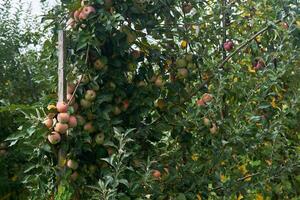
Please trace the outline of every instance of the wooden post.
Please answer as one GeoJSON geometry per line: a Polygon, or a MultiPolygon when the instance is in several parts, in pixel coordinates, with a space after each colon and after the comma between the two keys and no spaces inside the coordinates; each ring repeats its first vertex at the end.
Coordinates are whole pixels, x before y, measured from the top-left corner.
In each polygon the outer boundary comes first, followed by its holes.
{"type": "MultiPolygon", "coordinates": [[[[66,102],[66,77],[65,73],[66,57],[66,48],[65,31],[59,29],[58,34],[58,101],[61,102],[66,102]]],[[[60,175],[63,176],[65,170],[64,169],[66,159],[67,145],[62,142],[66,141],[66,140],[65,136],[62,136],[61,145],[59,150],[58,151],[58,166],[61,168],[60,175]]]]}
{"type": "Polygon", "coordinates": [[[63,30],[59,30],[58,33],[58,100],[59,102],[67,100],[66,99],[66,81],[65,72],[66,56],[66,52],[65,37],[65,33],[63,30]]]}

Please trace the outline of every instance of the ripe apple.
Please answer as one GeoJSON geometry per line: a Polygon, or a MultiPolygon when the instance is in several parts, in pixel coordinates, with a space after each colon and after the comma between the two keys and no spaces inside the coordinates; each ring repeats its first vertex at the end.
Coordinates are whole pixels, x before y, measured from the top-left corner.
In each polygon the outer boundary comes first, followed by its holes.
{"type": "Polygon", "coordinates": [[[141,52],[138,50],[134,50],[131,52],[131,56],[132,55],[134,59],[138,59],[141,55],[141,52]]]}
{"type": "Polygon", "coordinates": [[[76,115],[78,125],[83,126],[85,123],[86,122],[83,116],[79,115],[76,115]]]}
{"type": "Polygon", "coordinates": [[[200,100],[199,98],[196,102],[197,105],[200,106],[205,106],[206,105],[202,98],[200,100]]]}
{"type": "Polygon", "coordinates": [[[104,142],[105,136],[102,132],[100,133],[95,136],[95,140],[96,144],[103,144],[104,142]]]}
{"type": "Polygon", "coordinates": [[[73,181],[76,181],[79,176],[78,172],[76,171],[74,172],[70,175],[70,179],[73,181]]]}
{"type": "Polygon", "coordinates": [[[79,18],[81,11],[82,10],[77,10],[75,11],[73,16],[75,21],[78,22],[80,18],[79,18]]]}
{"type": "Polygon", "coordinates": [[[46,118],[44,122],[43,123],[46,127],[50,129],[53,125],[53,119],[49,118],[46,118]]]}
{"type": "Polygon", "coordinates": [[[210,133],[212,134],[216,134],[218,130],[217,125],[214,123],[212,123],[212,125],[210,129],[210,133]]]}
{"type": "Polygon", "coordinates": [[[205,117],[204,116],[203,121],[204,125],[208,127],[212,126],[211,125],[211,123],[209,119],[205,117]]]}
{"type": "Polygon", "coordinates": [[[210,102],[213,98],[213,96],[212,95],[208,93],[204,93],[202,97],[202,100],[205,102],[203,103],[207,103],[210,102]]]}
{"type": "Polygon", "coordinates": [[[183,3],[182,9],[185,14],[186,14],[190,13],[193,7],[191,4],[192,3],[185,3],[187,2],[183,3]]]}
{"type": "Polygon", "coordinates": [[[129,101],[130,100],[126,99],[124,101],[123,99],[122,106],[122,110],[125,111],[128,109],[129,105],[129,101]]]}
{"type": "Polygon", "coordinates": [[[92,105],[93,104],[89,101],[85,99],[81,99],[80,104],[82,107],[82,108],[86,109],[91,107],[92,105]]]}
{"type": "Polygon", "coordinates": [[[187,66],[187,63],[185,59],[177,59],[176,62],[176,66],[180,68],[183,68],[187,66]]]}
{"type": "Polygon", "coordinates": [[[85,94],[85,99],[89,101],[94,101],[96,97],[96,92],[93,90],[87,90],[85,94]]]}
{"type": "Polygon", "coordinates": [[[54,129],[57,133],[58,132],[62,134],[66,133],[68,129],[68,124],[58,123],[57,122],[54,129]]]}
{"type": "Polygon", "coordinates": [[[91,6],[84,6],[79,16],[79,19],[82,20],[83,20],[87,19],[89,15],[96,12],[95,8],[91,6]]]}
{"type": "Polygon", "coordinates": [[[281,25],[282,28],[288,30],[289,28],[289,24],[286,22],[282,22],[281,25]]]}
{"type": "Polygon", "coordinates": [[[76,170],[77,169],[79,165],[77,161],[70,159],[67,161],[67,167],[69,167],[71,169],[76,170]]]}
{"type": "Polygon", "coordinates": [[[68,113],[59,113],[57,116],[57,118],[58,122],[63,123],[68,123],[69,121],[69,117],[70,117],[68,113]]]}
{"type": "Polygon", "coordinates": [[[63,113],[67,112],[68,108],[68,104],[64,102],[57,102],[56,107],[58,112],[62,112],[63,113]]]}
{"type": "Polygon", "coordinates": [[[156,179],[160,179],[161,176],[161,172],[158,170],[153,170],[152,172],[152,176],[156,179]]]}
{"type": "Polygon", "coordinates": [[[68,83],[67,88],[67,92],[68,94],[72,94],[74,92],[75,88],[75,84],[73,83],[68,83]]]}
{"type": "Polygon", "coordinates": [[[187,69],[185,68],[180,68],[177,70],[177,74],[179,78],[187,78],[189,73],[187,69]]]}
{"type": "Polygon", "coordinates": [[[72,116],[69,117],[69,123],[68,124],[70,128],[73,128],[77,126],[77,118],[76,117],[72,115],[72,116]]]}
{"type": "Polygon", "coordinates": [[[84,129],[83,127],[84,131],[85,131],[89,133],[93,133],[95,130],[95,129],[92,122],[88,122],[84,125],[84,129]]]}
{"type": "Polygon", "coordinates": [[[157,76],[156,80],[155,81],[155,85],[158,87],[162,87],[164,84],[162,76],[157,76]]]}
{"type": "Polygon", "coordinates": [[[225,51],[231,51],[233,49],[234,45],[235,44],[231,41],[227,41],[223,44],[223,49],[224,47],[225,51]]]}
{"type": "Polygon", "coordinates": [[[265,64],[263,60],[264,59],[257,59],[255,63],[254,64],[254,68],[255,70],[259,70],[263,68],[264,66],[265,68],[265,64]]]}
{"type": "Polygon", "coordinates": [[[61,138],[60,134],[56,132],[52,132],[49,136],[48,134],[48,141],[52,144],[56,144],[60,142],[61,138]]]}

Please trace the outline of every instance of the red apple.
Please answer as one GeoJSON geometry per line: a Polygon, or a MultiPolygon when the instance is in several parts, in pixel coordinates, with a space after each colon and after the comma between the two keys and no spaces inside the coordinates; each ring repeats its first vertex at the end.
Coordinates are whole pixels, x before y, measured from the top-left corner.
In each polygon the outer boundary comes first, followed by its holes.
{"type": "Polygon", "coordinates": [[[91,6],[87,6],[83,7],[83,8],[79,16],[80,19],[82,20],[87,19],[89,15],[96,12],[95,8],[91,6]]]}
{"type": "Polygon", "coordinates": [[[85,129],[83,130],[89,133],[93,133],[95,130],[95,129],[92,122],[89,122],[85,124],[83,129],[85,129]]]}
{"type": "Polygon", "coordinates": [[[60,134],[56,132],[52,132],[49,136],[48,134],[48,141],[52,144],[56,144],[60,142],[61,138],[60,134]]]}
{"type": "Polygon", "coordinates": [[[289,28],[289,24],[286,22],[282,22],[281,25],[282,28],[288,30],[289,28]]]}
{"type": "Polygon", "coordinates": [[[68,123],[69,121],[69,117],[70,117],[68,113],[59,113],[57,117],[58,122],[63,123],[68,123]]]}
{"type": "Polygon", "coordinates": [[[105,136],[102,132],[100,133],[95,136],[95,140],[96,144],[103,144],[104,142],[105,136]]]}
{"type": "Polygon", "coordinates": [[[205,103],[206,103],[210,102],[213,98],[214,97],[210,94],[208,93],[204,93],[206,94],[203,94],[202,99],[204,102],[205,103]]]}
{"type": "Polygon", "coordinates": [[[257,59],[254,65],[254,69],[257,70],[259,70],[265,67],[265,64],[263,60],[261,59],[257,59]]]}
{"type": "Polygon", "coordinates": [[[233,49],[234,45],[235,44],[231,41],[227,41],[223,44],[223,49],[224,47],[225,51],[231,51],[233,49]]]}
{"type": "Polygon", "coordinates": [[[66,133],[68,129],[68,124],[58,123],[57,122],[54,129],[57,133],[58,132],[62,134],[66,133]]]}
{"type": "Polygon", "coordinates": [[[79,165],[77,161],[69,159],[67,162],[67,167],[69,167],[71,169],[76,170],[77,169],[79,165]]]}
{"type": "Polygon", "coordinates": [[[70,178],[72,181],[76,181],[79,176],[79,175],[77,171],[76,171],[72,173],[70,177],[70,178]]]}
{"type": "Polygon", "coordinates": [[[73,16],[75,21],[78,22],[80,18],[79,18],[81,11],[82,10],[77,10],[74,12],[74,16],[73,16]]]}
{"type": "Polygon", "coordinates": [[[56,107],[58,112],[62,112],[63,113],[67,112],[68,108],[68,104],[64,102],[57,102],[56,107]]]}
{"type": "Polygon", "coordinates": [[[52,127],[53,123],[53,119],[49,118],[47,118],[47,120],[46,118],[44,122],[43,122],[46,127],[50,129],[52,127]]]}
{"type": "Polygon", "coordinates": [[[70,128],[73,128],[77,126],[77,118],[76,117],[72,115],[72,116],[69,117],[69,123],[68,124],[70,128]]]}
{"type": "Polygon", "coordinates": [[[199,98],[196,102],[197,105],[200,106],[205,106],[205,103],[202,98],[200,100],[199,98]]]}
{"type": "Polygon", "coordinates": [[[153,170],[152,172],[152,176],[156,179],[160,179],[161,176],[161,172],[158,170],[153,170]]]}
{"type": "Polygon", "coordinates": [[[85,94],[85,99],[89,101],[94,101],[96,97],[96,92],[93,90],[87,90],[85,94]]]}
{"type": "Polygon", "coordinates": [[[125,111],[128,109],[129,105],[129,100],[125,99],[127,100],[125,100],[121,103],[124,104],[122,106],[122,110],[125,111]]]}
{"type": "Polygon", "coordinates": [[[81,99],[80,104],[82,107],[82,108],[86,109],[91,107],[92,105],[93,104],[89,101],[85,99],[81,99]]]}

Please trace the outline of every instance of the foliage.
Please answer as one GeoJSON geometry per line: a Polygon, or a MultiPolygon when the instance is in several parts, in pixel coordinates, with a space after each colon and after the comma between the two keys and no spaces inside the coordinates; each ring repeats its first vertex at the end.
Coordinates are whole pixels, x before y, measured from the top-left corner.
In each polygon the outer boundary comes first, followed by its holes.
{"type": "MultiPolygon", "coordinates": [[[[79,1],[64,0],[61,6],[54,7],[44,19],[55,32],[60,28],[67,28],[68,48],[68,82],[76,85],[75,101],[79,106],[79,110],[70,102],[69,115],[82,115],[86,122],[68,130],[67,134],[61,134],[62,140],[57,144],[51,145],[46,137],[53,131],[53,125],[49,130],[41,123],[45,117],[56,122],[58,113],[54,105],[56,98],[47,98],[40,102],[43,107],[26,115],[29,120],[17,136],[8,139],[13,144],[24,145],[32,150],[24,182],[32,198],[57,199],[78,199],[225,199],[297,199],[299,192],[299,92],[299,37],[300,25],[296,1],[288,0],[284,4],[280,1],[189,1],[171,0],[149,1],[135,0],[127,1],[119,0],[111,1],[107,0],[83,1],[85,8],[94,9],[86,16],[66,22],[69,18],[77,18],[74,12],[83,9],[79,1]],[[80,164],[78,169],[67,168],[65,164],[70,159],[75,160],[80,164]],[[222,44],[231,40],[234,44],[233,50],[227,52],[222,44]],[[98,134],[104,134],[105,142],[97,142],[98,134]],[[95,99],[87,94],[91,90],[97,93],[95,99]]],[[[56,33],[48,43],[50,47],[57,43],[56,33]]],[[[54,63],[53,57],[47,61],[54,63]]]]}

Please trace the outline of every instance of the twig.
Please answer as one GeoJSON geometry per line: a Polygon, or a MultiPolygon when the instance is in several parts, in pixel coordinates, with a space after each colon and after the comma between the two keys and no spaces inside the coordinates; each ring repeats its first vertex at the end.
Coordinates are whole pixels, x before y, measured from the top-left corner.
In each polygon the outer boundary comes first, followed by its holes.
{"type": "Polygon", "coordinates": [[[79,86],[79,85],[83,78],[83,76],[82,74],[80,78],[77,82],[75,88],[69,101],[68,100],[68,104],[69,106],[71,101],[72,103],[72,101],[79,86]]]}
{"type": "Polygon", "coordinates": [[[244,180],[252,177],[255,176],[259,175],[260,173],[259,172],[257,173],[251,174],[238,179],[236,180],[239,182],[244,181],[244,180]]]}

